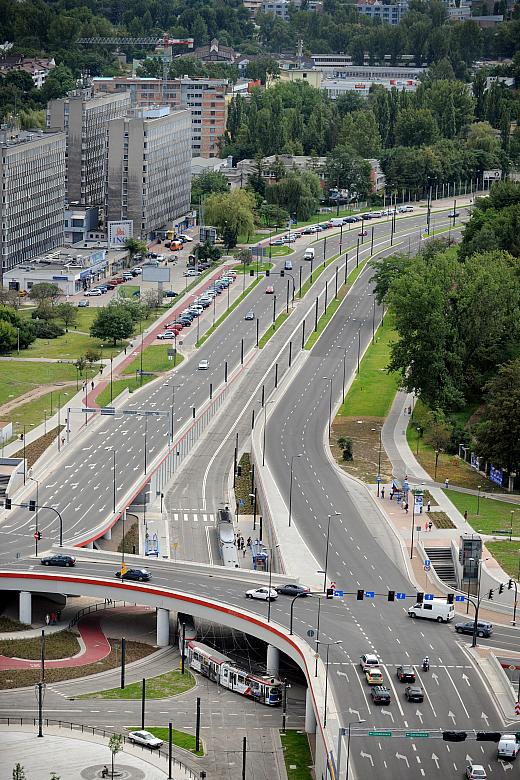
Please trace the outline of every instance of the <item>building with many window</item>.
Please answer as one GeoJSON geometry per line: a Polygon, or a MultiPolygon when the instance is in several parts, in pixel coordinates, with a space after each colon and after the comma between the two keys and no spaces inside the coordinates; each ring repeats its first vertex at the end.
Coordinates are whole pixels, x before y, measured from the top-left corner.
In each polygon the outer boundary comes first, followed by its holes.
{"type": "Polygon", "coordinates": [[[358,0],[357,5],[358,12],[373,19],[379,20],[383,23],[394,25],[400,24],[404,15],[408,12],[408,0],[399,0],[395,3],[389,4],[384,3],[379,0],[358,0]]]}
{"type": "MultiPolygon", "coordinates": [[[[290,10],[303,10],[318,12],[322,10],[323,4],[322,0],[306,0],[306,3],[301,0],[264,0],[261,4],[261,10],[265,13],[272,14],[288,22],[290,18],[290,10]]],[[[251,11],[255,10],[255,12],[260,9],[250,6],[249,7],[251,11]]]]}
{"type": "Polygon", "coordinates": [[[191,146],[193,156],[216,157],[219,153],[219,139],[225,133],[227,109],[227,97],[232,91],[227,79],[202,79],[185,77],[164,81],[156,78],[124,77],[93,78],[93,87],[97,94],[104,93],[113,94],[130,90],[133,107],[148,107],[160,105],[166,105],[173,109],[191,108],[191,146]]]}
{"type": "Polygon", "coordinates": [[[65,199],[65,166],[66,138],[64,132],[50,132],[41,130],[18,132],[2,130],[0,134],[0,178],[2,189],[2,197],[0,203],[0,239],[1,269],[3,273],[40,253],[52,250],[63,243],[63,214],[65,199]]]}
{"type": "Polygon", "coordinates": [[[51,100],[47,108],[47,128],[65,131],[67,136],[67,200],[82,205],[102,205],[104,200],[104,180],[105,144],[107,123],[111,120],[123,116],[131,107],[129,92],[112,95],[93,95],[91,87],[71,91],[66,98],[51,100]]]}
{"type": "Polygon", "coordinates": [[[168,106],[134,109],[126,116],[108,122],[106,149],[106,188],[105,215],[106,221],[132,220],[134,237],[153,238],[158,230],[166,228],[179,216],[186,214],[190,206],[191,184],[191,139],[190,114],[188,110],[171,111],[168,106]]]}

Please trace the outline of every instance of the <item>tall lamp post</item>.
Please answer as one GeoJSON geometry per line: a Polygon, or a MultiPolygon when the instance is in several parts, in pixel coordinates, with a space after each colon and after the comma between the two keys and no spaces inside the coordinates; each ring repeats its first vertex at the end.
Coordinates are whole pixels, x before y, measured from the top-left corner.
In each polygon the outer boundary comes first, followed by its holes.
{"type": "Polygon", "coordinates": [[[350,752],[351,725],[358,725],[366,722],[365,719],[358,718],[357,720],[351,721],[347,724],[347,728],[340,728],[338,737],[337,764],[337,774],[339,778],[340,776],[341,743],[342,736],[347,732],[347,751],[346,762],[347,764],[345,780],[348,780],[349,776],[350,752]]]}
{"type": "Polygon", "coordinates": [[[288,526],[291,527],[292,507],[292,498],[293,476],[293,469],[294,459],[302,457],[301,452],[300,454],[292,455],[290,461],[290,487],[289,496],[288,519],[288,526]]]}
{"type": "Polygon", "coordinates": [[[323,592],[326,593],[327,573],[329,548],[329,546],[331,520],[332,516],[338,516],[342,513],[338,512],[334,512],[331,516],[331,514],[328,515],[328,519],[326,539],[325,564],[323,575],[324,574],[323,592]]]}
{"type": "MultiPolygon", "coordinates": [[[[382,440],[382,429],[383,428],[379,427],[379,437],[378,460],[377,484],[377,495],[379,498],[380,492],[381,465],[382,440]]],[[[378,429],[372,427],[372,431],[376,432],[378,429]]]]}
{"type": "Polygon", "coordinates": [[[480,507],[480,499],[481,485],[478,485],[477,505],[477,510],[476,514],[479,515],[480,507]]]}
{"type": "Polygon", "coordinates": [[[265,466],[266,438],[267,416],[267,408],[268,404],[274,403],[274,400],[269,400],[264,403],[264,422],[263,435],[262,458],[262,466],[265,466]]]}
{"type": "Polygon", "coordinates": [[[344,402],[345,396],[346,373],[346,362],[347,348],[343,347],[339,347],[337,348],[343,351],[343,364],[342,387],[342,403],[344,402]]]}
{"type": "Polygon", "coordinates": [[[330,642],[324,642],[320,640],[316,642],[317,646],[322,645],[326,646],[326,659],[325,663],[326,669],[325,680],[324,703],[324,708],[323,727],[326,728],[327,716],[327,707],[328,685],[329,652],[331,646],[341,644],[343,640],[338,640],[330,642]]]}
{"type": "Polygon", "coordinates": [[[268,603],[268,610],[267,621],[270,622],[271,608],[271,596],[272,578],[272,574],[273,552],[274,550],[279,548],[280,545],[275,545],[275,548],[269,548],[269,584],[268,586],[269,590],[268,603]]]}
{"type": "Polygon", "coordinates": [[[27,479],[36,482],[36,496],[35,519],[35,532],[34,536],[35,542],[35,552],[36,558],[38,555],[38,543],[39,521],[38,515],[39,511],[39,480],[31,476],[30,472],[27,476],[27,479]]]}

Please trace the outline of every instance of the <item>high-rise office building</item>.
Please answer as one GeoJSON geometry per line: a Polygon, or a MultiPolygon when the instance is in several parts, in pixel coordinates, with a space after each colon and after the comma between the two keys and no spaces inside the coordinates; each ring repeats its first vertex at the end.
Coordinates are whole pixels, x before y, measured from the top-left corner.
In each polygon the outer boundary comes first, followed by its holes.
{"type": "Polygon", "coordinates": [[[106,149],[106,189],[105,212],[107,222],[125,219],[133,220],[134,236],[145,238],[151,237],[157,229],[168,227],[176,217],[184,214],[189,210],[191,189],[191,123],[189,110],[172,111],[166,105],[154,108],[133,110],[126,116],[108,122],[106,149]]]}
{"type": "Polygon", "coordinates": [[[66,98],[51,100],[47,108],[47,128],[66,131],[67,137],[67,198],[69,202],[75,202],[81,205],[102,205],[104,200],[104,181],[105,147],[107,123],[111,120],[123,116],[131,107],[129,93],[124,92],[114,95],[93,95],[91,87],[71,91],[66,98]]]}
{"type": "Polygon", "coordinates": [[[42,253],[52,250],[62,244],[64,231],[63,214],[65,199],[65,166],[66,138],[64,133],[38,130],[19,132],[1,130],[0,135],[0,180],[2,184],[2,197],[0,203],[0,244],[2,273],[42,253]]]}

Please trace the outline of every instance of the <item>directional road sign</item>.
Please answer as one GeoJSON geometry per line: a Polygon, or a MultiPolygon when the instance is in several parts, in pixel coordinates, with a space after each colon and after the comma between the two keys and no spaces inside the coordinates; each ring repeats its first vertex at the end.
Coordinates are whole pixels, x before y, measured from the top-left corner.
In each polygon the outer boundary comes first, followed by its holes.
{"type": "Polygon", "coordinates": [[[344,591],[342,590],[335,590],[333,594],[336,597],[343,597],[344,595],[344,591]]]}
{"type": "Polygon", "coordinates": [[[392,735],[392,731],[368,731],[368,736],[381,737],[391,737],[392,735]]]}
{"type": "Polygon", "coordinates": [[[430,735],[430,733],[425,731],[409,731],[405,732],[405,737],[414,738],[428,738],[430,735]]]}

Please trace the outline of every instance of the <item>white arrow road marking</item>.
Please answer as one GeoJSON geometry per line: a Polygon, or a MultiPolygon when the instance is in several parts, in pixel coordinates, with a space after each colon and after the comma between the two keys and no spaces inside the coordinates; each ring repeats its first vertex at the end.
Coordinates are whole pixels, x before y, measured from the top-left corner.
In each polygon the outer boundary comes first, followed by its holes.
{"type": "Polygon", "coordinates": [[[485,721],[486,727],[489,727],[489,720],[487,715],[483,712],[482,711],[481,718],[482,719],[485,721]]]}
{"type": "Polygon", "coordinates": [[[469,718],[470,717],[466,707],[462,698],[458,690],[458,688],[453,679],[446,666],[443,666],[444,669],[455,691],[460,702],[465,713],[467,718],[469,718]]]}
{"type": "Polygon", "coordinates": [[[466,674],[462,674],[462,679],[465,680],[469,687],[471,687],[471,684],[466,674]]]}
{"type": "Polygon", "coordinates": [[[370,762],[372,767],[374,767],[374,763],[371,754],[366,753],[362,751],[361,750],[360,756],[364,758],[368,758],[370,762]]]}
{"type": "Polygon", "coordinates": [[[382,707],[381,712],[382,714],[390,716],[393,723],[395,722],[394,719],[393,713],[390,711],[386,710],[383,708],[382,707]]]}
{"type": "Polygon", "coordinates": [[[511,769],[512,769],[512,764],[508,762],[506,762],[501,759],[499,759],[499,761],[501,764],[504,771],[506,772],[511,769]]]}
{"type": "Polygon", "coordinates": [[[467,753],[465,759],[467,763],[472,764],[473,764],[473,760],[471,756],[468,754],[467,753]]]}
{"type": "Polygon", "coordinates": [[[358,710],[353,709],[349,707],[349,714],[356,714],[356,716],[358,717],[358,721],[360,719],[360,715],[358,710]]]}
{"type": "Polygon", "coordinates": [[[437,754],[432,753],[432,757],[431,755],[432,761],[436,764],[436,768],[439,769],[439,758],[435,755],[437,754]]]}
{"type": "Polygon", "coordinates": [[[406,763],[408,769],[409,767],[409,762],[407,756],[400,754],[397,751],[396,754],[396,758],[402,760],[404,760],[406,763]]]}
{"type": "Polygon", "coordinates": [[[423,722],[423,717],[421,711],[418,709],[417,708],[416,714],[417,716],[420,720],[421,726],[423,722]]]}
{"type": "Polygon", "coordinates": [[[448,717],[452,719],[453,723],[454,726],[456,722],[455,720],[455,717],[454,713],[450,710],[448,713],[448,717]]]}
{"type": "MultiPolygon", "coordinates": [[[[337,673],[338,675],[346,678],[347,682],[349,682],[349,679],[347,674],[346,673],[339,670],[337,670],[337,673]]],[[[359,719],[359,715],[358,713],[358,717],[359,719]]]]}
{"type": "Polygon", "coordinates": [[[439,684],[438,675],[434,672],[433,672],[431,676],[435,681],[437,684],[438,686],[439,684]]]}

